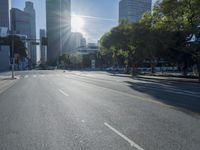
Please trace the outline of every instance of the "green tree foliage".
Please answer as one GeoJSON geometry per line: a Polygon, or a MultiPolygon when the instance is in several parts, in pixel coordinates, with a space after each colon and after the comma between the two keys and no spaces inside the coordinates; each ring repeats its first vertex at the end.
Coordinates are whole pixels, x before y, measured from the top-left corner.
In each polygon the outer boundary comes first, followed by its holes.
{"type": "Polygon", "coordinates": [[[168,52],[168,59],[169,59],[183,63],[185,67],[189,67],[187,66],[193,61],[197,63],[200,68],[200,66],[199,62],[200,56],[199,43],[194,42],[194,41],[190,43],[187,41],[190,41],[193,36],[198,34],[198,27],[200,23],[200,9],[198,8],[200,5],[200,1],[198,0],[163,0],[163,2],[158,5],[154,8],[154,11],[153,16],[154,22],[152,26],[156,31],[161,30],[161,34],[165,32],[168,38],[167,39],[159,37],[163,37],[162,36],[158,36],[165,44],[165,52],[168,52]]]}
{"type": "Polygon", "coordinates": [[[145,60],[149,60],[150,62],[154,62],[154,60],[165,59],[178,64],[183,64],[187,67],[192,63],[197,63],[200,73],[200,43],[197,41],[191,41],[192,37],[199,36],[199,31],[198,27],[200,24],[200,10],[199,8],[200,4],[200,0],[163,0],[161,2],[156,3],[154,9],[153,7],[153,12],[148,12],[144,13],[139,22],[135,23],[130,23],[126,20],[121,20],[120,24],[102,37],[100,41],[101,54],[108,57],[112,57],[113,60],[117,60],[122,57],[126,61],[133,66],[136,66],[145,60]]]}
{"type": "Polygon", "coordinates": [[[61,55],[63,56],[59,56],[59,63],[62,64],[69,64],[70,60],[69,59],[69,55],[65,54],[61,55]]]}

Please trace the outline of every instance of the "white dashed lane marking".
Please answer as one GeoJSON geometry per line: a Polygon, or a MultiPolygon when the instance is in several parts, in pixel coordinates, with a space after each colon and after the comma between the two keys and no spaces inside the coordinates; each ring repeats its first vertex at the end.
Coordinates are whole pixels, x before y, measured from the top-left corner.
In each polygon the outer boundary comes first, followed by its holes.
{"type": "Polygon", "coordinates": [[[127,137],[123,134],[121,133],[117,130],[107,123],[105,121],[104,125],[114,132],[122,138],[129,143],[131,147],[134,147],[138,150],[145,150],[133,141],[127,137]]]}
{"type": "Polygon", "coordinates": [[[36,75],[24,75],[20,77],[23,78],[35,78],[40,77],[38,78],[51,77],[61,77],[61,75],[59,74],[49,74],[45,75],[43,74],[40,74],[36,75]]]}
{"type": "Polygon", "coordinates": [[[63,91],[64,90],[59,89],[59,92],[65,96],[68,97],[69,95],[63,91]]]}

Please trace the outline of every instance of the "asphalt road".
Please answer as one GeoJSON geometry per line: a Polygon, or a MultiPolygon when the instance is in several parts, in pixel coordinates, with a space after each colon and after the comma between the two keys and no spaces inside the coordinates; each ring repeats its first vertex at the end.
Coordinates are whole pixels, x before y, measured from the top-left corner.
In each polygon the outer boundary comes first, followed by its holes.
{"type": "MultiPolygon", "coordinates": [[[[0,94],[0,150],[196,150],[200,148],[200,84],[178,83],[169,82],[165,83],[154,80],[150,81],[144,80],[133,79],[116,74],[115,75],[103,72],[57,71],[29,71],[25,72],[16,72],[18,79],[15,84],[4,92],[0,94]]],[[[4,73],[5,76],[11,73],[4,73]]]]}

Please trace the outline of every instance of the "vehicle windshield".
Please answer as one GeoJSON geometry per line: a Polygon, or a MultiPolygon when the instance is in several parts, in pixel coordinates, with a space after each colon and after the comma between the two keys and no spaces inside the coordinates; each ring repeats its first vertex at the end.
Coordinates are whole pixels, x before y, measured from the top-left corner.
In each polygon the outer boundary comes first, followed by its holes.
{"type": "Polygon", "coordinates": [[[200,146],[200,11],[200,0],[0,0],[0,150],[198,150],[200,146]]]}

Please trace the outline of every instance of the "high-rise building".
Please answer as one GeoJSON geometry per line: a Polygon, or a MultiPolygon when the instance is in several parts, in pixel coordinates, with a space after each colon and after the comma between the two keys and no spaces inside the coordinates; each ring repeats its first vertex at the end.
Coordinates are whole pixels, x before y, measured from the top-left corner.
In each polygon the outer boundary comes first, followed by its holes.
{"type": "Polygon", "coordinates": [[[10,29],[10,15],[11,1],[9,0],[0,0],[0,27],[8,27],[6,28],[10,29]]]}
{"type": "MultiPolygon", "coordinates": [[[[9,70],[10,64],[10,47],[8,46],[1,46],[0,44],[0,71],[5,71],[9,70]]],[[[7,32],[8,28],[6,27],[0,27],[0,37],[4,37],[8,35],[8,30],[7,32]]]]}
{"type": "Polygon", "coordinates": [[[48,62],[55,62],[58,58],[60,56],[64,53],[66,53],[69,49],[69,41],[71,33],[71,0],[46,0],[46,4],[47,30],[48,43],[47,58],[48,62]]]}
{"type": "Polygon", "coordinates": [[[72,32],[70,41],[71,47],[71,49],[75,49],[81,47],[82,46],[81,43],[82,38],[83,40],[83,35],[81,33],[77,32],[72,32]]]}
{"type": "MultiPolygon", "coordinates": [[[[30,15],[29,20],[30,18],[30,38],[32,39],[36,39],[36,16],[35,12],[34,5],[32,2],[28,1],[25,4],[24,12],[25,12],[30,15]]],[[[31,59],[33,64],[37,64],[37,54],[36,45],[31,44],[30,49],[30,53],[31,59]]],[[[34,40],[31,42],[35,42],[34,40]]]]}
{"type": "MultiPolygon", "coordinates": [[[[11,1],[9,0],[0,0],[0,37],[8,36],[7,35],[10,28],[10,15],[11,1]]],[[[9,46],[1,46],[0,44],[0,71],[2,71],[9,70],[10,62],[10,50],[9,46]]]]}
{"type": "MultiPolygon", "coordinates": [[[[31,34],[30,33],[30,15],[27,13],[21,10],[16,8],[12,8],[11,11],[11,23],[13,31],[15,31],[15,34],[21,37],[24,37],[21,39],[25,39],[30,38],[31,34]]],[[[30,48],[31,49],[30,43],[26,42],[28,41],[23,40],[24,43],[26,48],[27,48],[28,52],[27,51],[28,57],[32,57],[31,56],[30,48]]]]}
{"type": "Polygon", "coordinates": [[[87,44],[86,39],[87,38],[82,37],[81,40],[81,45],[79,46],[83,47],[86,47],[87,44]]]}
{"type": "MultiPolygon", "coordinates": [[[[42,45],[42,42],[40,42],[40,51],[41,59],[41,63],[44,64],[47,62],[47,50],[46,46],[42,45]]],[[[42,29],[40,29],[40,41],[42,41],[42,38],[45,37],[46,37],[46,30],[42,29]]]]}
{"type": "Polygon", "coordinates": [[[119,3],[119,20],[122,19],[126,19],[130,22],[138,22],[143,14],[143,13],[147,11],[151,11],[152,4],[152,0],[121,0],[119,3]]]}
{"type": "Polygon", "coordinates": [[[11,11],[11,21],[13,28],[16,33],[17,34],[21,34],[26,35],[29,39],[31,35],[30,31],[31,29],[30,22],[30,15],[27,13],[21,10],[16,8],[12,8],[11,11]]]}

